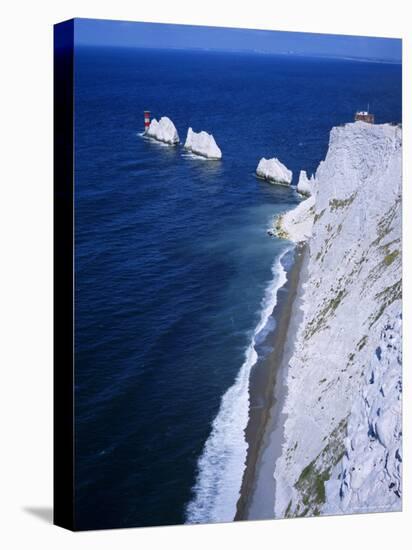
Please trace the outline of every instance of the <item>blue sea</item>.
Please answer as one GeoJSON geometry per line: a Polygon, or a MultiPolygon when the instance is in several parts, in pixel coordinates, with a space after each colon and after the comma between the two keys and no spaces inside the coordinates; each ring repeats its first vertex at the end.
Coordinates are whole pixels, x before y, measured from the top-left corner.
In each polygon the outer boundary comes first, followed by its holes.
{"type": "Polygon", "coordinates": [[[294,189],[267,184],[253,175],[260,157],[277,157],[294,172],[294,184],[301,168],[312,174],[326,154],[330,127],[353,120],[354,111],[370,106],[378,122],[401,121],[401,65],[256,54],[193,51],[75,47],[75,320],[76,524],[81,529],[160,525],[233,519],[245,451],[243,432],[247,418],[249,374],[259,355],[269,352],[261,343],[277,321],[272,314],[278,288],[282,285],[293,258],[290,244],[266,235],[275,215],[294,206],[300,200],[294,189]],[[153,117],[170,116],[184,142],[188,126],[212,133],[223,152],[222,161],[206,161],[187,156],[181,147],[166,147],[142,137],[144,109],[150,109],[153,117]]]}

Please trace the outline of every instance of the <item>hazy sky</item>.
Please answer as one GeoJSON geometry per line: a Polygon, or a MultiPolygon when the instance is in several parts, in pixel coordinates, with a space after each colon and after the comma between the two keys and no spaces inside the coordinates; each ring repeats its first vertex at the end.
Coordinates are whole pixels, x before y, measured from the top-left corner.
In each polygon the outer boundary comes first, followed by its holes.
{"type": "Polygon", "coordinates": [[[75,19],[75,45],[97,45],[151,48],[205,49],[233,51],[255,51],[267,53],[284,53],[291,52],[303,55],[365,58],[401,62],[401,40],[397,39],[287,32],[193,26],[86,19],[75,19]]]}

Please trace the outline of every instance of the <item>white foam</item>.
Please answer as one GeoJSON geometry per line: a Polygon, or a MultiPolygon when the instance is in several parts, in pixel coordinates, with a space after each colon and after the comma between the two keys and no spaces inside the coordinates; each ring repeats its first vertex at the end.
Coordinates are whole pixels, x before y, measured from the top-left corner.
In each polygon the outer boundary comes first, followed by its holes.
{"type": "Polygon", "coordinates": [[[184,158],[189,158],[198,161],[203,162],[208,160],[210,160],[206,157],[192,153],[188,151],[184,153],[183,152],[181,156],[184,158]]]}
{"type": "Polygon", "coordinates": [[[288,247],[276,260],[272,268],[273,278],[266,289],[262,304],[260,318],[245,354],[245,359],[234,383],[223,396],[219,411],[213,423],[211,433],[205,444],[203,452],[198,462],[198,474],[194,489],[194,496],[187,506],[186,511],[186,523],[204,523],[233,521],[236,513],[236,505],[240,495],[241,486],[246,460],[248,445],[245,439],[245,432],[249,415],[249,382],[251,370],[259,358],[255,348],[259,333],[264,330],[277,303],[277,291],[287,282],[287,274],[281,262],[286,253],[290,251],[292,247],[288,247]]]}

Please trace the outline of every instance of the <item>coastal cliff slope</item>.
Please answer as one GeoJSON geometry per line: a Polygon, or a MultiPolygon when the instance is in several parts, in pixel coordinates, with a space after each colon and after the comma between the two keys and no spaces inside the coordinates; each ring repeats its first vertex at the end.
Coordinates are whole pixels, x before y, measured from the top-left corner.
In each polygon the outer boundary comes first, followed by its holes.
{"type": "MultiPolygon", "coordinates": [[[[275,467],[275,517],[287,517],[339,513],[401,510],[402,429],[401,424],[401,325],[402,321],[401,298],[401,162],[402,140],[401,128],[387,124],[378,125],[356,122],[332,129],[327,156],[316,171],[313,196],[297,208],[313,218],[312,235],[307,238],[305,277],[301,295],[302,320],[297,331],[294,350],[288,366],[286,383],[288,392],[283,411],[286,415],[282,450],[275,467]]],[[[303,240],[299,217],[295,216],[297,235],[294,235],[293,215],[284,228],[284,216],[277,221],[277,231],[296,241],[303,240]]]]}

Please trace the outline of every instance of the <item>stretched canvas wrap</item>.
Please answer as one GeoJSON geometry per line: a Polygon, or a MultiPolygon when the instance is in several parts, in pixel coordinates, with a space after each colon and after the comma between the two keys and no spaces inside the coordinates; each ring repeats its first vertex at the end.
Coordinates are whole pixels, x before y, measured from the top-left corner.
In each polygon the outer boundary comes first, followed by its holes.
{"type": "Polygon", "coordinates": [[[402,161],[401,40],[391,39],[76,19],[55,25],[55,524],[74,530],[170,525],[402,510],[402,328],[401,215],[402,161]]]}

